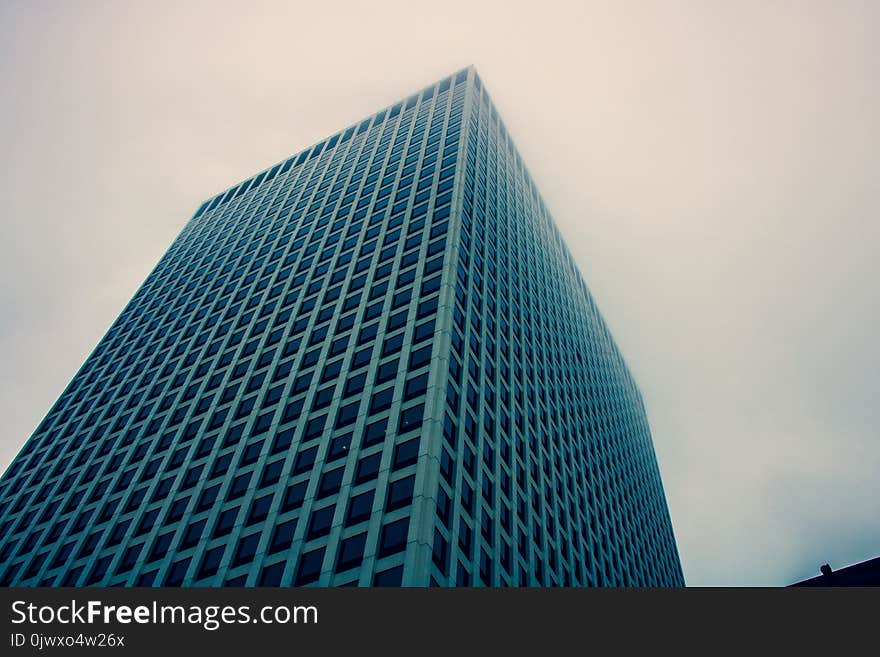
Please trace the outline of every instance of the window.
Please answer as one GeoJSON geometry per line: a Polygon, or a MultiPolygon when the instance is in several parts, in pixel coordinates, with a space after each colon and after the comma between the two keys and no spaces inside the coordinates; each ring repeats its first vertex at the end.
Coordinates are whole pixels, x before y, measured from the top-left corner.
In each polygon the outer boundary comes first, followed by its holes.
{"type": "Polygon", "coordinates": [[[284,462],[283,460],[279,460],[268,464],[264,468],[259,487],[262,488],[269,486],[278,482],[283,468],[284,462]]]}
{"type": "Polygon", "coordinates": [[[374,422],[366,426],[363,437],[361,448],[364,449],[381,442],[385,439],[388,420],[386,418],[374,422]]]}
{"type": "Polygon", "coordinates": [[[340,373],[342,364],[342,360],[337,360],[325,366],[321,378],[321,382],[326,382],[336,378],[340,373]]]}
{"type": "Polygon", "coordinates": [[[390,387],[376,392],[372,395],[370,407],[370,414],[375,414],[384,411],[391,407],[394,394],[394,388],[390,387]]]}
{"type": "Polygon", "coordinates": [[[385,508],[386,512],[392,511],[407,506],[412,503],[413,493],[414,489],[415,475],[391,482],[389,485],[385,508]]]}
{"type": "Polygon", "coordinates": [[[343,397],[348,397],[362,392],[364,388],[366,377],[366,372],[350,376],[345,385],[343,397]]]}
{"type": "Polygon", "coordinates": [[[442,486],[438,486],[437,507],[437,513],[438,517],[442,522],[444,526],[449,527],[449,523],[452,505],[450,497],[442,486]]]}
{"type": "Polygon", "coordinates": [[[425,394],[427,387],[428,377],[428,373],[425,373],[408,380],[407,381],[404,388],[404,401],[408,401],[414,398],[425,394]]]}
{"type": "Polygon", "coordinates": [[[360,404],[360,400],[355,401],[340,407],[334,427],[335,429],[339,429],[354,423],[358,414],[360,404]]]}
{"type": "Polygon", "coordinates": [[[364,493],[354,496],[349,503],[345,524],[347,527],[369,519],[371,514],[375,491],[371,490],[364,493]]]}
{"type": "Polygon", "coordinates": [[[367,533],[366,532],[341,540],[336,567],[336,572],[341,572],[360,565],[362,561],[366,542],[367,533]]]}
{"type": "MultiPolygon", "coordinates": [[[[186,497],[176,500],[172,505],[165,520],[165,524],[179,520],[183,517],[190,498],[188,495],[186,497]]],[[[99,518],[99,521],[104,520],[110,518],[99,518]]]]}
{"type": "Polygon", "coordinates": [[[381,453],[377,453],[372,455],[361,458],[358,463],[355,474],[355,485],[360,484],[375,478],[378,474],[381,460],[381,453]]]}
{"type": "Polygon", "coordinates": [[[378,587],[400,587],[402,583],[403,566],[396,566],[396,567],[379,572],[374,575],[373,582],[373,586],[378,587]]]}
{"type": "Polygon", "coordinates": [[[333,398],[335,389],[335,385],[331,385],[331,386],[318,390],[315,396],[312,406],[312,411],[319,410],[328,406],[329,406],[333,398]]]}
{"type": "Polygon", "coordinates": [[[371,341],[376,337],[378,329],[378,323],[376,323],[365,327],[360,330],[357,343],[360,345],[371,341]]]}
{"type": "Polygon", "coordinates": [[[352,358],[351,369],[356,369],[370,363],[372,356],[373,346],[371,345],[356,352],[352,358]]]}
{"type": "Polygon", "coordinates": [[[415,438],[396,445],[394,451],[392,464],[392,468],[395,470],[411,465],[417,462],[420,443],[420,438],[415,438]]]}
{"type": "Polygon", "coordinates": [[[290,393],[292,396],[305,391],[309,388],[310,384],[313,374],[313,372],[310,372],[299,376],[295,381],[292,389],[290,393]]]}
{"type": "MultiPolygon", "coordinates": [[[[187,558],[173,563],[172,564],[165,579],[165,586],[178,587],[182,585],[191,560],[190,558],[187,558]]],[[[93,570],[93,574],[89,579],[93,581],[97,581],[101,578],[95,578],[95,574],[93,570]]],[[[96,565],[95,571],[97,571],[102,562],[100,560],[96,565]]],[[[106,557],[108,563],[112,557],[106,557]]]]}
{"type": "Polygon", "coordinates": [[[278,524],[273,533],[268,549],[268,554],[272,554],[289,549],[291,547],[297,523],[295,519],[278,524]]]}
{"type": "Polygon", "coordinates": [[[212,507],[216,501],[220,488],[220,484],[217,484],[208,488],[204,489],[198,500],[194,513],[200,512],[212,507]]]}
{"type": "Polygon", "coordinates": [[[235,499],[244,495],[248,488],[252,474],[253,473],[248,472],[234,478],[227,494],[227,500],[235,499]]]}
{"type": "Polygon", "coordinates": [[[252,502],[247,521],[248,525],[254,524],[258,522],[261,522],[266,519],[274,496],[274,492],[256,499],[252,502]]]}
{"type": "Polygon", "coordinates": [[[292,443],[293,435],[294,434],[293,429],[288,429],[277,434],[273,441],[270,453],[273,455],[288,450],[292,443]]]}
{"type": "Polygon", "coordinates": [[[291,401],[285,408],[282,418],[282,423],[289,423],[299,418],[301,414],[304,403],[304,400],[301,398],[291,401]]]}
{"type": "Polygon", "coordinates": [[[330,529],[335,509],[334,505],[316,510],[312,514],[311,519],[308,527],[307,540],[311,540],[328,534],[330,529]]]}
{"type": "Polygon", "coordinates": [[[294,582],[294,586],[300,586],[312,583],[318,580],[323,562],[325,550],[324,546],[317,549],[307,552],[302,555],[294,582]]]}
{"type": "Polygon", "coordinates": [[[378,557],[381,558],[401,551],[405,548],[409,525],[409,516],[383,526],[381,531],[378,550],[378,557]]]}
{"type": "Polygon", "coordinates": [[[257,547],[260,541],[261,533],[256,533],[244,537],[239,541],[238,546],[231,564],[232,568],[252,561],[256,553],[257,547]]]}
{"type": "Polygon", "coordinates": [[[394,353],[398,353],[401,349],[403,344],[404,334],[402,333],[389,338],[384,341],[381,355],[383,358],[394,353]]]}
{"type": "Polygon", "coordinates": [[[235,507],[221,512],[215,525],[212,537],[216,538],[227,535],[230,533],[234,525],[239,511],[239,507],[235,507]]]}
{"type": "Polygon", "coordinates": [[[402,327],[406,324],[407,316],[407,311],[403,310],[391,316],[388,321],[386,332],[390,333],[402,327]]]}
{"type": "Polygon", "coordinates": [[[434,330],[435,322],[433,319],[418,325],[416,325],[413,337],[413,344],[419,343],[433,336],[434,330]]]}
{"type": "Polygon", "coordinates": [[[377,370],[376,379],[376,385],[383,383],[396,377],[398,369],[399,359],[394,359],[381,364],[380,365],[377,370]]]}
{"type": "Polygon", "coordinates": [[[181,540],[179,549],[183,550],[192,547],[198,543],[206,524],[206,520],[199,520],[189,524],[181,540]]]}
{"type": "Polygon", "coordinates": [[[204,579],[216,575],[225,550],[225,544],[206,551],[203,558],[197,574],[197,579],[204,579]]]}
{"type": "Polygon", "coordinates": [[[419,405],[406,409],[401,412],[398,428],[398,433],[401,434],[417,429],[421,426],[424,409],[424,404],[419,404],[419,405]]]}
{"type": "Polygon", "coordinates": [[[248,446],[246,450],[243,453],[240,462],[239,467],[243,467],[257,461],[262,450],[263,445],[263,441],[261,440],[248,446]]]}
{"type": "Polygon", "coordinates": [[[342,458],[348,454],[353,435],[352,433],[348,433],[336,437],[331,441],[327,456],[327,461],[330,462],[340,458],[342,458]]]}
{"type": "Polygon", "coordinates": [[[432,553],[432,561],[444,575],[446,574],[448,554],[448,544],[439,531],[435,529],[433,550],[432,553]]]}
{"type": "Polygon", "coordinates": [[[321,478],[317,494],[318,499],[338,493],[341,487],[344,469],[344,466],[324,473],[321,478]]]}
{"type": "Polygon", "coordinates": [[[408,368],[409,372],[415,370],[427,365],[430,362],[432,350],[431,344],[426,346],[412,352],[409,361],[408,368]]]}
{"type": "Polygon", "coordinates": [[[258,582],[258,586],[265,587],[275,587],[280,586],[286,563],[283,561],[278,563],[273,564],[263,567],[258,582]]]}
{"type": "Polygon", "coordinates": [[[308,485],[308,480],[297,484],[292,485],[287,488],[280,510],[283,513],[300,507],[304,500],[308,485]]]}

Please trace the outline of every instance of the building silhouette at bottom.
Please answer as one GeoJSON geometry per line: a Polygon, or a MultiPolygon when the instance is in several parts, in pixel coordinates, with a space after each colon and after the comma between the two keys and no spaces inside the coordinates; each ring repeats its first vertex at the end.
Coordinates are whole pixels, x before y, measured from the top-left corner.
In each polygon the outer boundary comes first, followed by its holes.
{"type": "Polygon", "coordinates": [[[844,567],[834,571],[827,563],[820,567],[820,575],[791,584],[792,587],[859,587],[863,586],[880,587],[880,556],[869,560],[844,567]]]}

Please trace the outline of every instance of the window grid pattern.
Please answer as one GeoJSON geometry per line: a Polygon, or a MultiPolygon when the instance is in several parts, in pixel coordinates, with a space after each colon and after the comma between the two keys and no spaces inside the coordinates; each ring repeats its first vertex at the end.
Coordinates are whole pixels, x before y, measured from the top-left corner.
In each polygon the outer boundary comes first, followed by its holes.
{"type": "Polygon", "coordinates": [[[629,586],[683,585],[683,579],[642,398],[565,244],[479,78],[475,74],[466,109],[467,135],[460,218],[450,280],[454,289],[443,424],[436,497],[436,523],[432,544],[432,585],[549,586],[596,585],[629,586]]]}
{"type": "Polygon", "coordinates": [[[0,585],[120,586],[679,585],[682,576],[641,397],[543,202],[474,70],[469,67],[205,201],[110,328],[0,481],[0,585]]]}
{"type": "Polygon", "coordinates": [[[427,446],[420,433],[437,354],[433,349],[467,76],[464,70],[203,203],[67,388],[0,482],[0,560],[4,585],[399,585],[419,521],[427,446]]]}

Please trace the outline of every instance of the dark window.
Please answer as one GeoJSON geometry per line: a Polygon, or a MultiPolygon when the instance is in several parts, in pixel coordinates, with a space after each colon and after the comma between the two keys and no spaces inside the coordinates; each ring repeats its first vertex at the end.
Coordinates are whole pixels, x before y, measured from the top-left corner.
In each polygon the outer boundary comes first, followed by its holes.
{"type": "Polygon", "coordinates": [[[340,572],[360,565],[362,561],[365,547],[367,534],[365,532],[341,541],[336,566],[336,572],[340,572]]]}
{"type": "Polygon", "coordinates": [[[219,516],[214,528],[212,536],[215,538],[229,534],[234,525],[239,511],[239,507],[232,507],[234,508],[223,511],[219,516]]]}
{"type": "Polygon", "coordinates": [[[421,426],[424,409],[424,404],[417,404],[419,405],[403,410],[401,413],[398,428],[398,433],[402,434],[419,428],[421,426]]]}
{"type": "Polygon", "coordinates": [[[381,356],[384,357],[398,352],[402,349],[404,334],[402,333],[384,340],[381,356]]]}
{"type": "Polygon", "coordinates": [[[389,484],[385,508],[386,511],[391,511],[411,504],[413,496],[415,475],[394,481],[389,484]]]}
{"type": "Polygon", "coordinates": [[[442,486],[438,486],[437,505],[437,513],[438,517],[442,522],[444,526],[449,527],[449,523],[451,512],[451,508],[452,506],[450,498],[442,486]]]}
{"type": "Polygon", "coordinates": [[[248,525],[263,521],[268,515],[268,513],[275,493],[271,493],[256,499],[252,502],[247,522],[248,525]]]}
{"type": "Polygon", "coordinates": [[[407,310],[403,310],[397,313],[396,313],[389,318],[386,328],[386,332],[390,333],[400,328],[406,324],[407,316],[407,310]]]}
{"type": "Polygon", "coordinates": [[[372,396],[370,406],[370,413],[373,414],[381,412],[388,409],[391,406],[394,394],[394,388],[392,387],[375,392],[372,396]]]}
{"type": "Polygon", "coordinates": [[[263,471],[259,486],[261,488],[277,483],[279,481],[284,462],[282,459],[277,461],[273,462],[266,465],[263,471]]]}
{"type": "Polygon", "coordinates": [[[416,463],[418,456],[420,441],[419,437],[399,444],[395,446],[392,465],[394,470],[416,463]]]}
{"type": "Polygon", "coordinates": [[[374,497],[375,491],[371,490],[355,496],[350,501],[346,519],[346,526],[350,526],[366,520],[370,518],[374,497]]]}
{"type": "Polygon", "coordinates": [[[366,378],[366,373],[361,373],[350,377],[345,384],[344,393],[344,397],[348,397],[363,391],[366,378]]]}
{"type": "Polygon", "coordinates": [[[373,348],[372,345],[355,352],[352,360],[351,369],[356,369],[370,362],[372,355],[373,348]]]}
{"type": "Polygon", "coordinates": [[[227,500],[235,499],[244,495],[248,488],[252,474],[249,472],[238,476],[233,479],[230,489],[227,495],[227,500]]]}
{"type": "Polygon", "coordinates": [[[410,357],[408,368],[411,371],[422,367],[428,364],[430,361],[432,350],[432,345],[427,346],[413,351],[410,357]]]}
{"type": "Polygon", "coordinates": [[[189,567],[191,559],[187,558],[173,563],[172,564],[165,579],[165,585],[171,587],[178,587],[182,585],[184,581],[186,573],[189,567]]]}
{"type": "Polygon", "coordinates": [[[386,435],[387,423],[387,418],[372,423],[366,426],[363,437],[361,448],[364,449],[384,441],[386,435]]]}
{"type": "Polygon", "coordinates": [[[275,587],[280,586],[286,563],[284,561],[263,567],[258,582],[258,586],[265,587],[275,587]]]}
{"type": "Polygon", "coordinates": [[[300,417],[304,403],[304,399],[300,398],[292,401],[286,405],[282,418],[282,423],[292,422],[300,417]]]}
{"type": "Polygon", "coordinates": [[[318,390],[314,398],[312,406],[312,411],[318,410],[329,406],[332,401],[335,389],[334,384],[325,388],[318,390]]]}
{"type": "Polygon", "coordinates": [[[300,507],[304,500],[308,485],[308,481],[304,481],[290,486],[286,489],[285,496],[280,511],[283,513],[300,507]]]}
{"type": "Polygon", "coordinates": [[[311,540],[325,535],[329,533],[335,509],[334,505],[313,511],[310,522],[308,527],[307,540],[311,540]]]}
{"type": "Polygon", "coordinates": [[[206,551],[204,555],[197,575],[197,579],[202,579],[216,575],[226,547],[224,544],[206,551]]]}
{"type": "Polygon", "coordinates": [[[271,541],[268,548],[268,553],[272,554],[289,549],[292,544],[297,522],[298,521],[294,519],[279,524],[274,530],[271,541]]]}
{"type": "Polygon", "coordinates": [[[303,438],[303,441],[308,441],[319,437],[323,432],[327,417],[326,415],[309,420],[307,424],[303,438]]]}
{"type": "Polygon", "coordinates": [[[342,406],[341,406],[338,412],[334,428],[339,429],[354,423],[358,414],[360,404],[360,400],[358,400],[342,406]]]}
{"type": "Polygon", "coordinates": [[[397,566],[390,569],[379,572],[374,575],[373,582],[373,586],[378,587],[400,587],[402,583],[403,566],[397,566]]]}
{"type": "MultiPolygon", "coordinates": [[[[158,536],[153,545],[148,561],[154,561],[163,558],[167,553],[174,535],[174,531],[158,536]]],[[[82,547],[80,551],[80,556],[84,556],[82,547]]]]}
{"type": "Polygon", "coordinates": [[[408,401],[426,393],[428,378],[428,373],[425,373],[408,380],[407,381],[404,388],[404,401],[408,401]]]}
{"type": "Polygon", "coordinates": [[[346,433],[333,439],[330,444],[327,457],[327,463],[343,457],[347,456],[352,441],[353,433],[346,433]]]}
{"type": "Polygon", "coordinates": [[[377,370],[376,379],[376,383],[377,385],[385,382],[393,378],[397,375],[399,359],[393,359],[393,360],[380,364],[377,370]]]}
{"type": "Polygon", "coordinates": [[[245,466],[255,462],[259,459],[260,454],[262,450],[263,442],[262,440],[258,442],[250,445],[243,452],[239,467],[245,466]]]}
{"type": "Polygon", "coordinates": [[[179,549],[186,549],[192,547],[198,543],[202,535],[206,522],[205,520],[200,520],[191,523],[187,528],[181,540],[179,549]]]}
{"type": "Polygon", "coordinates": [[[378,332],[379,328],[379,324],[371,324],[370,326],[366,326],[360,330],[360,333],[358,333],[358,344],[360,345],[371,340],[376,337],[376,333],[378,332]]]}
{"type": "Polygon", "coordinates": [[[377,453],[360,459],[357,466],[355,476],[355,483],[356,485],[375,478],[378,474],[381,460],[381,453],[377,453]]]}
{"type": "Polygon", "coordinates": [[[448,548],[448,544],[439,531],[435,529],[434,542],[432,554],[432,561],[445,576],[447,570],[448,548]]]}
{"type": "Polygon", "coordinates": [[[324,546],[317,549],[307,552],[302,555],[296,577],[294,583],[295,586],[300,586],[312,583],[318,580],[323,562],[325,550],[324,546]]]}
{"type": "Polygon", "coordinates": [[[120,563],[117,567],[116,572],[119,573],[127,572],[131,570],[137,562],[137,560],[145,544],[141,543],[130,547],[124,552],[123,557],[120,563]]]}
{"type": "Polygon", "coordinates": [[[244,537],[240,540],[231,565],[235,567],[246,563],[250,563],[254,558],[261,535],[261,533],[256,533],[244,537]]]}
{"type": "Polygon", "coordinates": [[[314,464],[317,452],[317,446],[302,450],[297,456],[294,465],[292,473],[294,476],[310,470],[314,464]]]}
{"type": "Polygon", "coordinates": [[[318,489],[317,499],[318,499],[338,493],[341,487],[344,469],[344,466],[327,472],[322,475],[318,489]]]}
{"type": "Polygon", "coordinates": [[[378,553],[379,558],[402,551],[405,548],[409,525],[409,517],[407,517],[383,526],[380,537],[378,553]]]}

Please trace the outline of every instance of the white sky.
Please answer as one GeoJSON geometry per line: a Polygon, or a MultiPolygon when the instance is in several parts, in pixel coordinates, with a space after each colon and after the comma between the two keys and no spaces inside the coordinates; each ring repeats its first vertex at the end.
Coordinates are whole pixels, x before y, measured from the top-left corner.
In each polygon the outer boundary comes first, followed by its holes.
{"type": "Polygon", "coordinates": [[[485,2],[48,2],[5,0],[0,4],[0,407],[0,469],[4,469],[202,200],[471,62],[476,65],[577,260],[645,396],[686,580],[690,585],[779,585],[812,576],[825,561],[835,568],[880,554],[880,389],[878,223],[880,212],[880,88],[877,77],[878,2],[485,2]]]}

